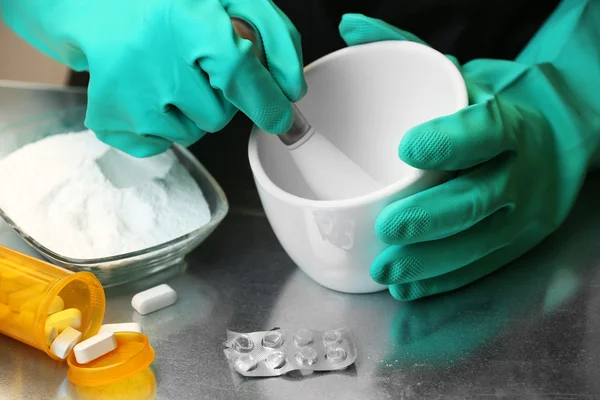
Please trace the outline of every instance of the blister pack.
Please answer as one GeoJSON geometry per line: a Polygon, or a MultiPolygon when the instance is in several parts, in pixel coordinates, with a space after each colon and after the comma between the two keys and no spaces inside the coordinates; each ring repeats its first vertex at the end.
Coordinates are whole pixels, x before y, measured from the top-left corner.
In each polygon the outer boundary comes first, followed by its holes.
{"type": "Polygon", "coordinates": [[[226,349],[224,351],[229,363],[238,373],[248,377],[267,377],[283,375],[291,371],[297,370],[330,371],[344,369],[353,364],[357,357],[357,352],[355,344],[349,329],[345,328],[327,331],[317,331],[305,329],[281,329],[277,328],[269,331],[242,333],[227,331],[226,349]]]}

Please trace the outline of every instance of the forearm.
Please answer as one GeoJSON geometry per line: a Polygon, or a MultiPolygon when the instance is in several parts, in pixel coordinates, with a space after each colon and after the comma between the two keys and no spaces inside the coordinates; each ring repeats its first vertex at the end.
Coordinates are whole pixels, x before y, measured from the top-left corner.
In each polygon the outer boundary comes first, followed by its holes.
{"type": "MultiPolygon", "coordinates": [[[[69,1],[59,0],[52,1],[38,0],[0,0],[0,9],[1,17],[5,24],[19,36],[39,51],[59,62],[79,71],[87,69],[87,61],[81,52],[77,49],[78,45],[77,39],[71,33],[73,25],[87,23],[83,18],[73,18],[72,8],[78,6],[69,1]]],[[[79,10],[85,10],[84,6],[79,5],[79,10]]]]}
{"type": "Polygon", "coordinates": [[[36,18],[36,14],[31,12],[36,6],[32,4],[28,5],[26,1],[4,0],[0,0],[0,8],[2,15],[2,19],[7,26],[23,39],[38,50],[55,59],[59,58],[55,51],[46,43],[44,43],[44,32],[47,24],[43,18],[36,18]]]}
{"type": "Polygon", "coordinates": [[[588,149],[588,164],[590,169],[600,168],[600,45],[600,0],[563,0],[549,19],[516,59],[523,64],[537,65],[550,64],[558,76],[551,78],[557,80],[558,84],[565,85],[569,91],[570,98],[565,99],[565,109],[555,115],[559,118],[568,115],[577,117],[572,123],[578,125],[583,143],[588,149]]]}

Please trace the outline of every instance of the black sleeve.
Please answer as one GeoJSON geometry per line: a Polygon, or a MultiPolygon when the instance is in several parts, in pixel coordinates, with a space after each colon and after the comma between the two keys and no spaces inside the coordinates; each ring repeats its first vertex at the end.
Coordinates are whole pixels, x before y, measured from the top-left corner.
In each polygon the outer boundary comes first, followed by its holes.
{"type": "Polygon", "coordinates": [[[417,35],[439,51],[456,56],[462,63],[477,58],[513,59],[520,51],[558,5],[561,0],[351,0],[274,0],[278,5],[293,21],[302,35],[306,64],[345,45],[339,37],[337,27],[343,13],[361,13],[371,17],[381,19],[393,25],[417,35]]]}

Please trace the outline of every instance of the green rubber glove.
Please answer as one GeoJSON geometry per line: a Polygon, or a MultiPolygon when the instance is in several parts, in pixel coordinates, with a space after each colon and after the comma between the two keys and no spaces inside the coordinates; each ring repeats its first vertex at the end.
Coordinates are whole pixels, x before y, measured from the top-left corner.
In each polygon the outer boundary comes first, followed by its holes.
{"type": "MultiPolygon", "coordinates": [[[[525,253],[546,238],[566,219],[577,197],[588,170],[595,166],[600,146],[600,70],[600,0],[567,0],[562,3],[516,61],[477,59],[460,68],[468,87],[471,105],[455,114],[427,122],[408,131],[399,145],[399,157],[413,167],[430,170],[460,171],[459,176],[451,181],[389,205],[378,217],[375,229],[382,241],[391,245],[371,265],[371,276],[377,282],[390,285],[390,292],[398,300],[407,301],[457,289],[494,271],[525,253]]],[[[340,31],[347,44],[354,45],[383,40],[420,40],[381,21],[354,14],[346,14],[340,25],[340,31]]]]}
{"type": "Polygon", "coordinates": [[[497,340],[508,335],[521,337],[523,332],[538,328],[544,319],[552,318],[553,314],[564,312],[568,303],[576,300],[584,289],[585,280],[595,266],[587,262],[598,254],[596,248],[586,239],[595,234],[600,220],[594,206],[600,198],[595,189],[600,182],[599,176],[593,181],[587,182],[583,190],[587,192],[586,202],[578,202],[569,217],[557,232],[533,251],[515,261],[514,265],[485,278],[476,284],[454,293],[407,303],[398,309],[390,326],[389,334],[393,344],[392,351],[381,361],[380,370],[392,369],[413,370],[415,365],[421,366],[418,371],[436,374],[448,367],[459,368],[475,354],[485,351],[491,346],[503,346],[497,340]]]}
{"type": "Polygon", "coordinates": [[[299,34],[286,16],[269,0],[187,0],[175,1],[153,0],[17,0],[0,0],[3,20],[20,36],[42,52],[75,70],[90,72],[88,106],[85,124],[103,141],[134,156],[145,157],[163,152],[174,142],[188,147],[206,133],[221,130],[240,109],[264,131],[281,134],[291,126],[293,118],[290,102],[298,101],[306,92],[299,34]],[[229,17],[238,17],[251,23],[260,35],[268,69],[255,57],[252,43],[236,36],[229,17]]]}

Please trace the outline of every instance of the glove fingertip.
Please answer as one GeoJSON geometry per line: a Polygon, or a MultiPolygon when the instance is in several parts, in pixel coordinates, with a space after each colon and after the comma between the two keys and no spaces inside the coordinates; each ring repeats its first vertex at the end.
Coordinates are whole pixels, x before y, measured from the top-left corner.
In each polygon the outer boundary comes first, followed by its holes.
{"type": "Polygon", "coordinates": [[[400,301],[405,302],[416,300],[425,297],[432,295],[430,288],[425,284],[420,281],[416,281],[414,282],[405,283],[403,284],[393,285],[389,287],[389,291],[393,298],[400,301]]]}
{"type": "Polygon", "coordinates": [[[259,128],[268,133],[279,134],[287,132],[292,126],[294,119],[293,111],[290,102],[280,103],[274,103],[266,104],[257,111],[255,117],[252,119],[259,128]]]}
{"type": "Polygon", "coordinates": [[[399,245],[405,245],[417,242],[423,239],[429,233],[432,222],[432,218],[428,212],[420,207],[416,206],[402,206],[400,202],[399,204],[392,204],[381,212],[376,221],[375,228],[376,234],[384,243],[399,245]]]}
{"type": "Polygon", "coordinates": [[[380,260],[381,256],[376,258],[370,268],[370,276],[376,283],[385,285],[389,283],[387,279],[387,275],[386,271],[387,267],[387,262],[380,260]]]}
{"type": "Polygon", "coordinates": [[[372,29],[373,23],[373,19],[361,14],[354,14],[344,14],[338,27],[339,32],[342,38],[347,45],[352,46],[377,41],[376,36],[376,30],[372,29]]]}
{"type": "Polygon", "coordinates": [[[399,301],[406,302],[407,300],[403,295],[403,291],[400,286],[404,286],[402,285],[393,285],[388,288],[388,290],[391,296],[395,299],[399,301]]]}
{"type": "Polygon", "coordinates": [[[398,149],[398,155],[402,161],[415,168],[429,170],[441,170],[445,169],[444,164],[452,156],[452,143],[448,135],[432,126],[426,125],[409,130],[402,139],[398,149]]]}
{"type": "Polygon", "coordinates": [[[390,231],[390,222],[394,217],[395,213],[394,210],[390,210],[390,207],[397,208],[392,205],[384,208],[378,216],[375,223],[375,232],[378,238],[383,242],[387,244],[395,244],[390,231]]]}
{"type": "Polygon", "coordinates": [[[294,84],[291,89],[288,89],[286,95],[290,101],[295,103],[299,101],[306,95],[308,87],[305,79],[302,73],[298,80],[299,82],[294,84]]]}
{"type": "Polygon", "coordinates": [[[347,13],[343,14],[338,27],[340,31],[347,30],[352,27],[365,21],[371,19],[371,18],[359,13],[347,13]]]}
{"type": "Polygon", "coordinates": [[[406,268],[406,263],[402,260],[408,260],[403,254],[401,246],[394,246],[386,249],[378,256],[376,258],[371,265],[370,270],[370,276],[377,283],[385,285],[395,284],[401,282],[403,278],[403,272],[406,268]]]}
{"type": "Polygon", "coordinates": [[[350,46],[388,40],[406,40],[419,43],[428,46],[428,44],[420,38],[413,34],[402,30],[387,23],[381,20],[368,17],[362,14],[344,14],[340,23],[338,29],[343,40],[350,46]]]}
{"type": "Polygon", "coordinates": [[[125,153],[137,158],[146,158],[161,154],[167,151],[173,143],[157,136],[141,136],[128,132],[120,132],[94,131],[97,138],[104,143],[125,153]]]}

